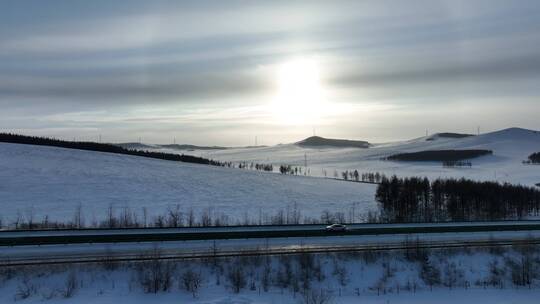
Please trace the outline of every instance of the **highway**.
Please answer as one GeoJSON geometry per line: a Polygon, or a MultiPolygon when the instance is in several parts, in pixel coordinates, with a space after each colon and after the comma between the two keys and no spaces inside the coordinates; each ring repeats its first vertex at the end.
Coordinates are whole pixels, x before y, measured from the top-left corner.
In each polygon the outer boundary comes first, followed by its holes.
{"type": "Polygon", "coordinates": [[[480,222],[425,224],[361,224],[349,225],[349,230],[344,233],[327,233],[322,225],[302,225],[196,228],[101,229],[23,231],[0,231],[0,266],[67,263],[82,263],[112,261],[128,261],[155,258],[158,251],[160,259],[183,259],[213,257],[225,257],[247,255],[255,255],[333,252],[376,250],[393,250],[422,247],[429,248],[504,246],[532,244],[540,244],[540,221],[511,221],[507,222],[480,222]]]}
{"type": "MultiPolygon", "coordinates": [[[[42,245],[88,243],[150,242],[202,240],[241,239],[272,238],[297,237],[325,237],[337,235],[325,231],[325,225],[281,225],[279,226],[250,226],[171,228],[138,228],[116,229],[86,229],[64,230],[34,230],[0,231],[0,246],[42,245]]],[[[351,236],[397,234],[427,233],[468,232],[533,231],[540,230],[540,221],[510,221],[476,222],[426,223],[391,224],[357,224],[347,225],[347,231],[339,234],[351,236]]]]}
{"type": "Polygon", "coordinates": [[[73,244],[41,245],[7,246],[0,248],[0,266],[72,263],[81,263],[142,260],[157,258],[164,259],[186,259],[251,255],[291,254],[306,252],[311,253],[364,251],[369,250],[397,250],[411,248],[455,248],[522,245],[529,244],[540,244],[540,231],[503,231],[494,233],[490,232],[465,232],[369,235],[335,235],[322,237],[296,238],[271,238],[173,241],[159,242],[85,243],[73,244]]]}

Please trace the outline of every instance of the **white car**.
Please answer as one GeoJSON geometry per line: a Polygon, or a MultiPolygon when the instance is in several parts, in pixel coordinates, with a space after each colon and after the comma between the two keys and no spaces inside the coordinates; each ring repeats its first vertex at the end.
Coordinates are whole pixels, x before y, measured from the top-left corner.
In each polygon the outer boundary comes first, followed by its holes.
{"type": "Polygon", "coordinates": [[[342,232],[347,230],[346,226],[342,224],[333,224],[326,227],[325,230],[331,232],[342,232]]]}

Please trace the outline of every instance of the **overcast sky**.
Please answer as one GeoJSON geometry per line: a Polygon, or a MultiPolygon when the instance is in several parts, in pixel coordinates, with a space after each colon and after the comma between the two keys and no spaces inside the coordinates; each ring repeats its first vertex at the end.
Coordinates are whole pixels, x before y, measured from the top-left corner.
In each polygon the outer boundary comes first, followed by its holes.
{"type": "Polygon", "coordinates": [[[435,1],[192,1],[24,1],[0,1],[0,130],[81,140],[96,139],[101,134],[103,141],[120,142],[141,140],[150,143],[182,143],[228,145],[252,145],[257,135],[259,145],[296,141],[315,133],[320,136],[368,140],[378,142],[419,137],[428,131],[476,132],[477,125],[485,132],[513,126],[540,129],[540,1],[435,1]],[[315,69],[317,77],[299,90],[308,90],[277,104],[287,73],[312,74],[315,69]],[[315,97],[318,104],[310,104],[315,97]]]}

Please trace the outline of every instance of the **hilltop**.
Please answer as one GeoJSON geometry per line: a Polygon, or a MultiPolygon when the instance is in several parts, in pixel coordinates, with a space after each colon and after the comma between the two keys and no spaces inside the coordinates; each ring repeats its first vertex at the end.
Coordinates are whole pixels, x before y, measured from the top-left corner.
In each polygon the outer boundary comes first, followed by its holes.
{"type": "Polygon", "coordinates": [[[437,133],[432,135],[425,139],[428,141],[436,140],[440,138],[462,138],[474,136],[476,135],[470,134],[456,133],[448,132],[444,132],[442,133],[437,133]]]}
{"type": "Polygon", "coordinates": [[[369,148],[370,144],[366,141],[351,140],[343,139],[333,139],[325,138],[317,136],[312,136],[296,143],[296,145],[307,147],[344,147],[365,148],[369,148]]]}
{"type": "Polygon", "coordinates": [[[438,134],[437,140],[426,140],[430,137],[422,137],[405,141],[381,143],[369,143],[369,149],[360,149],[353,147],[333,146],[328,144],[333,141],[322,138],[310,138],[298,143],[286,144],[252,150],[244,149],[231,149],[219,151],[195,151],[191,154],[224,161],[270,163],[278,165],[283,164],[303,166],[306,159],[311,175],[316,176],[334,175],[335,171],[356,170],[360,172],[379,172],[387,175],[410,176],[426,176],[431,178],[446,177],[459,178],[463,177],[478,180],[496,180],[501,182],[520,183],[528,185],[534,185],[540,182],[538,166],[525,165],[521,163],[533,153],[540,152],[540,131],[519,128],[508,128],[502,130],[471,136],[464,134],[447,132],[438,134]],[[399,163],[381,160],[392,155],[406,153],[413,153],[431,150],[441,151],[446,150],[489,150],[494,153],[471,160],[472,169],[444,168],[441,163],[399,163]],[[312,149],[319,146],[325,149],[312,149]]]}

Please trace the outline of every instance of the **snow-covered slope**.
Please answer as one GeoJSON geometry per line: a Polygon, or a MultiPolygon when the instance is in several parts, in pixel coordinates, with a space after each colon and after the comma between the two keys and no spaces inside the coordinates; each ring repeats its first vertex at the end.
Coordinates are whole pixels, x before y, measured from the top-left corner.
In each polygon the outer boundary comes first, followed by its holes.
{"type": "Polygon", "coordinates": [[[274,215],[281,210],[285,213],[296,206],[303,216],[319,217],[323,210],[348,213],[353,204],[358,215],[363,211],[375,207],[374,198],[375,187],[371,185],[344,182],[325,179],[295,176],[285,176],[269,173],[174,162],[123,155],[40,146],[0,143],[0,218],[6,223],[19,216],[27,220],[41,221],[45,215],[51,220],[67,221],[73,218],[75,209],[80,205],[88,223],[94,219],[101,220],[106,216],[108,207],[112,204],[117,212],[126,207],[141,216],[143,207],[147,208],[149,215],[162,215],[172,206],[179,204],[184,214],[193,208],[196,214],[209,208],[214,216],[227,215],[232,220],[243,220],[245,216],[254,221],[274,215]]]}
{"type": "MultiPolygon", "coordinates": [[[[0,218],[8,222],[19,216],[26,219],[40,220],[47,214],[51,220],[70,220],[79,204],[88,221],[103,219],[110,204],[118,211],[126,207],[141,215],[144,206],[151,215],[162,214],[170,207],[179,204],[184,213],[193,208],[197,214],[210,207],[215,217],[224,214],[235,220],[243,220],[246,216],[254,221],[274,215],[280,210],[293,210],[295,203],[303,216],[318,217],[324,209],[349,214],[354,204],[356,215],[375,207],[374,198],[375,187],[371,185],[348,183],[330,180],[188,164],[104,153],[35,146],[0,143],[0,218]]],[[[337,171],[356,169],[361,172],[381,172],[388,175],[442,177],[465,177],[481,180],[494,180],[533,185],[540,182],[540,166],[521,164],[531,153],[540,151],[540,132],[515,128],[463,138],[425,137],[395,143],[375,144],[368,149],[350,148],[307,148],[292,144],[269,147],[232,149],[211,151],[194,151],[189,153],[220,160],[302,165],[306,156],[311,176],[322,176],[324,171],[331,177],[337,171]],[[493,155],[472,159],[473,168],[444,168],[437,162],[406,162],[384,161],[380,158],[397,153],[444,149],[493,149],[493,155]]],[[[173,152],[163,148],[159,151],[173,152]]]]}
{"type": "Polygon", "coordinates": [[[518,128],[511,128],[495,132],[474,136],[459,138],[452,138],[432,136],[423,137],[407,141],[379,144],[375,144],[368,149],[348,148],[307,148],[291,144],[255,149],[231,149],[223,151],[196,151],[192,154],[221,160],[254,162],[298,165],[303,167],[306,156],[311,175],[323,175],[323,169],[331,176],[334,170],[342,171],[356,169],[360,172],[373,172],[377,171],[390,175],[394,174],[402,176],[419,175],[433,178],[440,177],[465,177],[481,180],[494,180],[531,185],[540,182],[540,166],[521,164],[531,153],[540,151],[540,132],[518,128]],[[493,150],[493,155],[472,159],[473,168],[443,168],[441,164],[436,162],[406,162],[384,161],[380,159],[396,153],[413,152],[427,150],[444,150],[446,149],[486,149],[493,150]]]}

